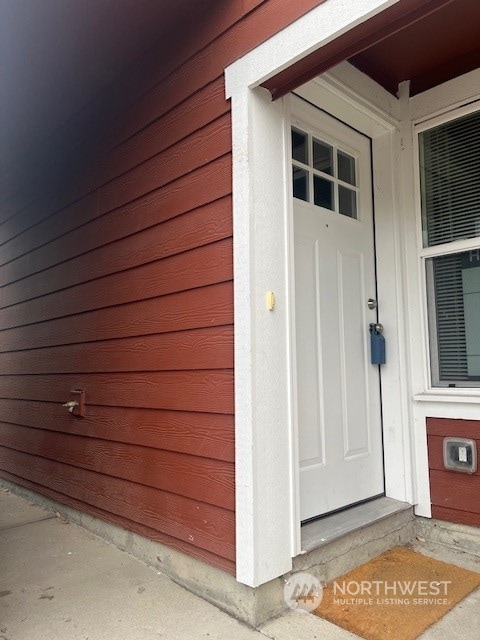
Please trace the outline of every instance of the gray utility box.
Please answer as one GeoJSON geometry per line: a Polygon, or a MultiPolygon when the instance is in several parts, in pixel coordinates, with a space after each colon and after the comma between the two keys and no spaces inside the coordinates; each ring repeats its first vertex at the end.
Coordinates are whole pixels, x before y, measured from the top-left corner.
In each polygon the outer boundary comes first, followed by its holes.
{"type": "Polygon", "coordinates": [[[477,469],[477,457],[476,444],[475,440],[455,437],[448,437],[443,439],[443,459],[445,468],[451,470],[473,474],[477,469]]]}

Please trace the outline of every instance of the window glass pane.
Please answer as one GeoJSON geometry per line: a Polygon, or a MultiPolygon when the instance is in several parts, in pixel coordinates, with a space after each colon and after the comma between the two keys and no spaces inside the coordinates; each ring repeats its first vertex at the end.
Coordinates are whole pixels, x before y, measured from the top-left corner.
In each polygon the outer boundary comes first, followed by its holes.
{"type": "Polygon", "coordinates": [[[316,175],[313,176],[314,184],[314,204],[318,206],[332,210],[334,210],[334,206],[333,183],[326,179],[320,177],[316,175]]]}
{"type": "Polygon", "coordinates": [[[469,379],[480,380],[480,258],[480,251],[473,251],[464,256],[462,263],[462,276],[465,330],[466,351],[467,359],[467,374],[469,379]]]}
{"type": "Polygon", "coordinates": [[[430,246],[462,239],[480,236],[480,111],[434,128],[420,134],[420,157],[424,246],[430,246]]]}
{"type": "Polygon", "coordinates": [[[316,170],[321,171],[330,175],[333,175],[333,148],[329,145],[314,138],[313,141],[313,165],[316,170]]]}
{"type": "Polygon", "coordinates": [[[338,178],[343,181],[356,186],[355,158],[339,150],[337,155],[338,161],[338,178]]]}
{"type": "Polygon", "coordinates": [[[456,386],[462,386],[462,382],[480,381],[480,249],[466,252],[427,259],[427,270],[429,286],[430,329],[434,339],[432,343],[432,370],[434,374],[434,384],[456,386]]]}
{"type": "Polygon", "coordinates": [[[293,193],[294,197],[308,202],[308,172],[293,165],[293,193]]]}
{"type": "Polygon", "coordinates": [[[342,214],[352,218],[357,218],[357,214],[356,193],[355,191],[339,185],[338,189],[339,207],[339,212],[342,214]]]}
{"type": "Polygon", "coordinates": [[[308,164],[308,136],[302,132],[296,129],[292,129],[292,155],[293,159],[298,161],[304,164],[308,164]]]}

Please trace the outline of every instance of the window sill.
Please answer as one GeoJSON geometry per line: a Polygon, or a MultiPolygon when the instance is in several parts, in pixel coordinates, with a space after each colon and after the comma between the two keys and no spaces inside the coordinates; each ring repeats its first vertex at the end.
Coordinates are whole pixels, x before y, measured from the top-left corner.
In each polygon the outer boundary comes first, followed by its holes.
{"type": "Polygon", "coordinates": [[[472,390],[464,388],[460,389],[442,389],[434,390],[433,389],[414,395],[414,401],[419,402],[438,402],[480,404],[480,388],[472,390]]]}

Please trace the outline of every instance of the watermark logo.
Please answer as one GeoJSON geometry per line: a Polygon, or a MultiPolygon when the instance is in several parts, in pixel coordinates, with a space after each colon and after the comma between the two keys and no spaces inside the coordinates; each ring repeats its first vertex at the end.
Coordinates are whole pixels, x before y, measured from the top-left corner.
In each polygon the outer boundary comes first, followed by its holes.
{"type": "Polygon", "coordinates": [[[323,593],[323,588],[319,580],[311,574],[304,572],[300,572],[291,575],[285,583],[284,588],[284,599],[286,603],[291,609],[306,612],[311,612],[317,608],[322,601],[323,593]]]}
{"type": "Polygon", "coordinates": [[[333,581],[333,604],[344,605],[411,605],[409,604],[428,606],[449,604],[448,595],[448,588],[452,581],[400,580],[385,581],[376,580],[372,581],[333,581]]]}

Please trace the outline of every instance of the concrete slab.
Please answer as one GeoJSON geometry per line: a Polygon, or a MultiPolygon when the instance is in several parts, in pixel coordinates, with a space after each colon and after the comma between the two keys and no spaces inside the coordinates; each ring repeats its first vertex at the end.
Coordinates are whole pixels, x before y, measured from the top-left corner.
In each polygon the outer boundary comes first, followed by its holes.
{"type": "MultiPolygon", "coordinates": [[[[244,640],[262,639],[262,634],[242,624],[200,598],[192,594],[126,553],[121,551],[74,524],[64,524],[59,517],[5,529],[0,532],[0,639],[5,640],[66,640],[116,640],[120,638],[134,638],[138,640],[177,640],[197,638],[244,640]]],[[[27,502],[24,506],[26,514],[29,506],[27,502]]]]}
{"type": "Polygon", "coordinates": [[[440,620],[421,635],[418,640],[478,640],[480,633],[480,589],[478,589],[463,600],[440,620]]]}
{"type": "Polygon", "coordinates": [[[271,621],[261,627],[262,633],[273,640],[358,640],[359,636],[351,633],[327,621],[311,614],[291,611],[271,621]]]}
{"type": "MultiPolygon", "coordinates": [[[[447,638],[451,640],[477,640],[480,634],[480,589],[477,589],[459,603],[437,623],[425,631],[418,640],[443,640],[447,638]]],[[[445,562],[459,566],[468,570],[480,573],[480,555],[466,552],[452,547],[426,540],[425,542],[417,540],[413,546],[416,551],[445,562]]]]}
{"type": "Polygon", "coordinates": [[[5,489],[0,489],[0,531],[4,529],[42,520],[55,517],[55,515],[39,506],[30,503],[24,499],[11,493],[5,489]]]}

